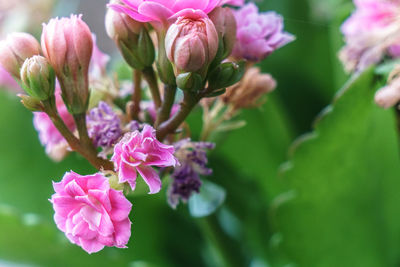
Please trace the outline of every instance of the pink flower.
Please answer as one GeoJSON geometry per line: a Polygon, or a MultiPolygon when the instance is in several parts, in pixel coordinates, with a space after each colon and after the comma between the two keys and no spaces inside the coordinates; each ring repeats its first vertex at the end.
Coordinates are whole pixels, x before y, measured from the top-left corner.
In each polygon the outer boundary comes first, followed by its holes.
{"type": "MultiPolygon", "coordinates": [[[[39,132],[39,138],[41,142],[46,148],[46,152],[53,160],[58,161],[62,160],[68,152],[68,145],[66,141],[56,128],[46,113],[42,112],[35,112],[34,115],[33,121],[35,129],[39,132]]],[[[76,127],[74,121],[73,117],[68,111],[61,97],[60,91],[59,87],[56,91],[56,103],[57,109],[60,115],[64,122],[71,131],[74,131],[76,127]]]]}
{"type": "Polygon", "coordinates": [[[243,4],[244,0],[223,0],[225,1],[217,0],[168,0],[164,1],[154,0],[121,0],[122,4],[110,4],[110,7],[117,11],[127,14],[136,21],[145,22],[167,22],[168,20],[175,19],[183,15],[181,14],[189,9],[202,11],[207,14],[212,11],[216,7],[224,4],[237,5],[243,4]]]}
{"type": "Polygon", "coordinates": [[[167,32],[165,40],[165,46],[168,58],[175,66],[179,72],[191,72],[198,71],[208,66],[214,58],[218,49],[218,34],[212,21],[204,13],[200,12],[193,13],[189,12],[185,12],[185,16],[179,17],[175,23],[170,26],[167,32]]]}
{"type": "Polygon", "coordinates": [[[106,246],[113,246],[125,249],[131,234],[131,223],[128,216],[131,210],[132,205],[124,196],[122,192],[111,189],[107,178],[99,173],[92,175],[82,176],[73,172],[67,172],[60,183],[53,183],[55,192],[50,200],[55,211],[54,219],[59,229],[64,232],[67,238],[73,243],[81,247],[90,254],[101,250],[106,246]]]}
{"type": "Polygon", "coordinates": [[[252,3],[249,3],[238,10],[234,12],[237,23],[237,40],[232,53],[234,57],[239,59],[243,58],[252,61],[259,61],[263,59],[279,48],[293,41],[294,40],[294,36],[283,31],[283,18],[274,12],[269,12],[259,13],[256,5],[252,3]]]}
{"type": "Polygon", "coordinates": [[[137,171],[142,176],[144,180],[150,188],[150,194],[154,194],[159,192],[161,188],[161,181],[157,172],[150,166],[165,167],[174,166],[178,163],[176,158],[173,156],[175,147],[166,145],[158,141],[155,136],[155,131],[150,125],[145,125],[142,132],[136,131],[126,134],[118,144],[117,143],[114,149],[114,154],[111,159],[114,163],[119,176],[119,182],[121,183],[128,182],[134,191],[136,184],[137,171]]]}
{"type": "Polygon", "coordinates": [[[396,57],[400,56],[398,45],[400,45],[400,21],[399,17],[400,11],[400,0],[353,0],[357,10],[342,24],[341,30],[345,37],[346,44],[341,51],[339,56],[348,71],[361,71],[370,65],[380,62],[385,55],[396,57]]]}

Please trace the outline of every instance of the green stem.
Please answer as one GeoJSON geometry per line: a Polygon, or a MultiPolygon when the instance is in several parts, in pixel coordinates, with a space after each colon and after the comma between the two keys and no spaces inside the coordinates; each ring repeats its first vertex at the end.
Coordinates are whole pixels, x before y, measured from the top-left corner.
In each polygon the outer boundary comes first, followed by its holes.
{"type": "Polygon", "coordinates": [[[44,109],[46,113],[52,121],[54,125],[57,129],[60,132],[67,142],[72,150],[78,152],[90,162],[93,166],[99,170],[102,169],[113,170],[113,165],[110,161],[97,157],[97,151],[88,150],[86,147],[85,148],[78,138],[76,138],[66,125],[60,116],[56,108],[55,100],[53,97],[51,100],[43,101],[44,109]]]}
{"type": "Polygon", "coordinates": [[[138,120],[138,116],[140,111],[141,91],[141,84],[142,76],[140,71],[135,69],[133,71],[133,84],[134,84],[132,96],[132,102],[133,104],[131,112],[131,119],[138,120]]]}
{"type": "Polygon", "coordinates": [[[217,252],[222,264],[222,267],[237,267],[246,266],[246,261],[243,256],[236,242],[235,242],[223,232],[223,230],[220,226],[215,214],[215,213],[207,217],[199,219],[199,225],[205,236],[217,252]]]}
{"type": "Polygon", "coordinates": [[[175,86],[165,85],[164,90],[164,96],[162,105],[158,112],[157,117],[155,124],[155,128],[158,128],[158,126],[169,118],[171,113],[171,110],[173,106],[175,98],[177,87],[175,86]]]}
{"type": "Polygon", "coordinates": [[[144,78],[147,82],[148,83],[151,94],[156,108],[157,110],[161,105],[161,100],[160,93],[159,91],[157,78],[154,71],[153,67],[150,66],[143,69],[142,72],[144,78]]]}
{"type": "Polygon", "coordinates": [[[198,102],[199,100],[197,95],[194,95],[185,91],[184,94],[184,98],[180,105],[180,110],[172,117],[168,120],[164,122],[158,127],[157,132],[157,137],[160,141],[164,140],[167,135],[171,133],[174,133],[178,127],[182,124],[187,117],[198,102]]]}

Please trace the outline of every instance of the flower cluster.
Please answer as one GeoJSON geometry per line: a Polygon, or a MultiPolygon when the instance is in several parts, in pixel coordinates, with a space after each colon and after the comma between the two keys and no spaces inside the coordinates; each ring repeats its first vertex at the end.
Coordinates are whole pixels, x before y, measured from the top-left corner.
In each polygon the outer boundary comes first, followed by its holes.
{"type": "Polygon", "coordinates": [[[59,183],[54,183],[55,193],[50,200],[54,208],[56,225],[72,243],[80,246],[89,253],[97,252],[107,246],[126,247],[131,233],[130,213],[132,205],[126,196],[137,193],[136,184],[142,178],[149,188],[149,194],[155,194],[163,190],[163,178],[168,174],[173,180],[167,191],[169,204],[174,208],[181,202],[187,202],[194,193],[201,193],[202,176],[210,176],[213,172],[208,166],[207,152],[216,145],[206,140],[223,128],[232,130],[239,125],[233,118],[241,109],[258,106],[263,95],[273,90],[276,84],[272,77],[251,66],[295,38],[283,30],[283,18],[274,12],[260,13],[254,4],[246,4],[240,0],[190,0],[152,1],[110,0],[105,21],[107,33],[117,46],[128,68],[132,69],[132,81],[118,79],[116,73],[107,73],[106,66],[110,58],[98,49],[95,37],[80,15],[51,19],[43,28],[40,44],[33,36],[26,33],[13,33],[0,43],[0,68],[20,82],[27,95],[20,95],[22,104],[34,114],[34,125],[39,133],[39,139],[52,159],[60,162],[68,152],[78,152],[99,171],[94,174],[84,176],[68,171],[59,183]],[[204,123],[201,141],[192,141],[190,125],[185,122],[190,112],[202,102],[204,123]]]}

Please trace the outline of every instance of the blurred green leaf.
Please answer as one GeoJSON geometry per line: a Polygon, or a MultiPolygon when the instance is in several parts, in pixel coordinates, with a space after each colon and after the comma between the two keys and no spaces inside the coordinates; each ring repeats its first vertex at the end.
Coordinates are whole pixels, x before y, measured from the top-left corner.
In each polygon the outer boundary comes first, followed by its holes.
{"type": "Polygon", "coordinates": [[[193,217],[203,217],[208,216],[213,213],[222,205],[224,201],[226,196],[226,192],[224,188],[213,183],[205,180],[202,185],[198,194],[194,194],[188,201],[188,205],[190,213],[193,217]]]}
{"type": "Polygon", "coordinates": [[[291,160],[285,166],[280,179],[286,183],[287,191],[293,195],[278,206],[275,221],[282,236],[280,247],[298,266],[313,266],[326,267],[339,266],[346,267],[361,266],[365,267],[398,266],[400,259],[400,195],[397,191],[400,187],[400,166],[398,146],[393,113],[379,108],[373,102],[374,89],[378,86],[370,69],[349,83],[338,95],[334,104],[321,115],[313,132],[295,143],[291,160]]]}

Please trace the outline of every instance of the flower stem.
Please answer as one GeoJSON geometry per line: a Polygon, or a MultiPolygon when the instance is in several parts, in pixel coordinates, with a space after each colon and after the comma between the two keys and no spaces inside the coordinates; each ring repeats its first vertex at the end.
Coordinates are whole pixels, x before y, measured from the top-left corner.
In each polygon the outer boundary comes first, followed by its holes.
{"type": "Polygon", "coordinates": [[[160,109],[158,111],[157,118],[155,124],[155,128],[156,128],[170,117],[172,107],[174,103],[177,87],[175,86],[171,86],[166,84],[164,88],[164,95],[163,102],[160,109]]]}
{"type": "Polygon", "coordinates": [[[156,109],[160,108],[161,104],[161,99],[159,90],[158,85],[157,77],[156,76],[153,67],[150,66],[143,69],[142,72],[144,79],[147,81],[156,109]]]}
{"type": "Polygon", "coordinates": [[[141,85],[142,75],[140,71],[135,69],[133,71],[133,84],[134,84],[132,96],[132,100],[133,104],[132,108],[131,113],[132,118],[130,119],[138,120],[139,113],[140,111],[141,91],[141,85]]]}
{"type": "Polygon", "coordinates": [[[54,125],[57,129],[63,136],[73,151],[80,153],[84,157],[96,168],[100,170],[101,169],[113,170],[113,165],[110,161],[102,159],[97,157],[97,151],[92,151],[83,146],[79,139],[75,137],[66,125],[58,113],[55,103],[55,99],[53,98],[47,101],[43,101],[44,109],[46,113],[52,121],[54,125]]]}
{"type": "Polygon", "coordinates": [[[158,128],[156,133],[157,137],[160,141],[164,140],[167,135],[171,133],[174,133],[178,127],[182,124],[187,117],[198,102],[199,100],[197,95],[189,93],[185,91],[184,94],[184,98],[180,105],[180,110],[172,117],[168,120],[162,123],[158,128]]]}
{"type": "Polygon", "coordinates": [[[217,218],[215,213],[211,215],[204,218],[198,219],[200,228],[204,233],[206,237],[218,254],[221,261],[222,267],[235,267],[246,266],[246,261],[243,256],[236,242],[233,242],[233,240],[225,234],[223,230],[220,226],[217,218]]]}

